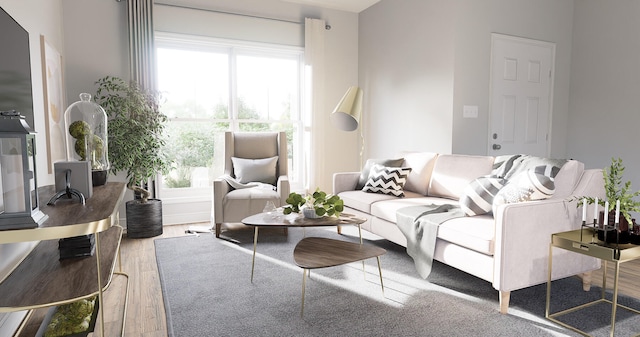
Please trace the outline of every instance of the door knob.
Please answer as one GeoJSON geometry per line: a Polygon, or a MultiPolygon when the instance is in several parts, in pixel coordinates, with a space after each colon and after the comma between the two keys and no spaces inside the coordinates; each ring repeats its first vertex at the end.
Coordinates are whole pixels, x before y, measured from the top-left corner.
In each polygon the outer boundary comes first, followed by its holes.
{"type": "Polygon", "coordinates": [[[501,149],[501,145],[497,144],[493,144],[492,147],[493,150],[499,150],[501,149]]]}

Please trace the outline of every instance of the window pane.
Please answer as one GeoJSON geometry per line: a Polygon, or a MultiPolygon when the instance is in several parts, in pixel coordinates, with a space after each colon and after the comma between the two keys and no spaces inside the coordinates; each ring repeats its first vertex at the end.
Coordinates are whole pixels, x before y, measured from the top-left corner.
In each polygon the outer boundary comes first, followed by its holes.
{"type": "Polygon", "coordinates": [[[302,184],[302,165],[303,151],[300,93],[302,80],[300,72],[302,50],[292,50],[287,47],[257,48],[239,43],[229,43],[225,41],[214,41],[208,43],[196,38],[192,44],[189,40],[177,41],[171,39],[161,40],[158,46],[158,84],[164,98],[161,109],[169,118],[166,131],[168,136],[167,153],[172,161],[172,171],[162,178],[161,194],[165,197],[210,196],[212,181],[224,173],[224,131],[285,131],[287,135],[289,180],[294,187],[302,184]]]}
{"type": "Polygon", "coordinates": [[[292,107],[297,107],[299,87],[299,64],[297,59],[276,58],[240,55],[237,58],[237,79],[238,119],[286,120],[292,120],[292,113],[296,113],[293,119],[297,119],[297,111],[292,112],[292,107]]]}
{"type": "Polygon", "coordinates": [[[175,121],[168,124],[167,131],[169,137],[166,147],[167,154],[173,163],[171,172],[163,177],[163,188],[207,187],[212,185],[213,179],[223,174],[224,146],[224,132],[228,128],[228,123],[200,122],[181,122],[175,121]]]}
{"type": "Polygon", "coordinates": [[[223,53],[206,52],[158,48],[158,84],[165,100],[162,106],[163,112],[170,118],[223,118],[227,120],[229,92],[228,80],[229,76],[228,62],[228,55],[223,53]]]}

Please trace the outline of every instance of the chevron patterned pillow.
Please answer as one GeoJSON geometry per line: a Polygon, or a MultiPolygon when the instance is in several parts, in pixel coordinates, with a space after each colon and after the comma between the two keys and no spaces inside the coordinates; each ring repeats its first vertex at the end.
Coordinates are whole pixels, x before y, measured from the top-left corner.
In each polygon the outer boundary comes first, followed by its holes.
{"type": "Polygon", "coordinates": [[[362,190],[365,192],[386,194],[398,197],[404,197],[404,193],[403,189],[408,175],[411,171],[411,168],[407,167],[387,167],[377,164],[376,164],[371,167],[368,180],[362,190]]]}

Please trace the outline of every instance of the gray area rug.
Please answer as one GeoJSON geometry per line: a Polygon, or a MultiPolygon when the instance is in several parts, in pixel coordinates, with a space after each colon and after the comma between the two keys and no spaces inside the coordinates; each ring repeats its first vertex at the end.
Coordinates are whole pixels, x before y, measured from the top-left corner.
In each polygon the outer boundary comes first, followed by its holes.
{"type": "MultiPolygon", "coordinates": [[[[183,337],[204,336],[581,336],[545,319],[546,284],[512,292],[509,315],[498,313],[498,293],[489,283],[435,261],[432,272],[426,280],[420,278],[406,249],[384,240],[366,240],[370,243],[384,248],[388,251],[381,258],[385,291],[382,295],[375,259],[366,260],[364,273],[360,262],[312,271],[307,283],[304,317],[300,317],[301,302],[302,270],[294,264],[292,253],[295,245],[304,235],[335,238],[357,242],[357,235],[337,235],[334,228],[291,228],[287,237],[279,230],[262,230],[258,241],[254,282],[250,281],[253,240],[253,231],[239,231],[225,233],[240,243],[233,243],[218,239],[209,234],[155,240],[156,252],[166,311],[169,336],[183,337]]],[[[589,292],[583,292],[579,278],[572,277],[552,282],[552,313],[600,297],[600,288],[595,287],[589,292]]],[[[563,321],[573,324],[595,336],[608,336],[611,307],[603,304],[561,317],[563,321]]],[[[615,336],[631,336],[640,333],[640,316],[618,309],[615,336]]],[[[621,296],[619,302],[640,310],[640,301],[621,296]]]]}

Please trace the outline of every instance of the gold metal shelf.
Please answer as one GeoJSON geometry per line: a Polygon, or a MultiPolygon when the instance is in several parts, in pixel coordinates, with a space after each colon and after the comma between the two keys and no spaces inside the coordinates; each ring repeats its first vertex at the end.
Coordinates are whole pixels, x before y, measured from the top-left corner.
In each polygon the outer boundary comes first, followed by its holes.
{"type": "MultiPolygon", "coordinates": [[[[39,208],[50,217],[37,228],[0,231],[0,243],[40,241],[29,254],[4,280],[0,280],[0,312],[8,312],[41,308],[73,302],[80,299],[98,295],[100,303],[100,335],[104,337],[104,308],[103,293],[110,285],[114,274],[126,277],[125,299],[123,312],[122,329],[123,333],[128,298],[129,278],[120,268],[115,272],[116,261],[120,262],[120,245],[123,229],[119,225],[119,206],[124,196],[125,188],[124,183],[109,183],[94,188],[93,196],[83,205],[74,200],[61,199],[52,206],[46,205],[39,208]],[[94,256],[76,259],[59,260],[58,239],[83,235],[95,234],[95,244],[96,248],[94,256]]],[[[40,200],[48,200],[55,192],[52,186],[46,186],[38,190],[40,200]]]]}

